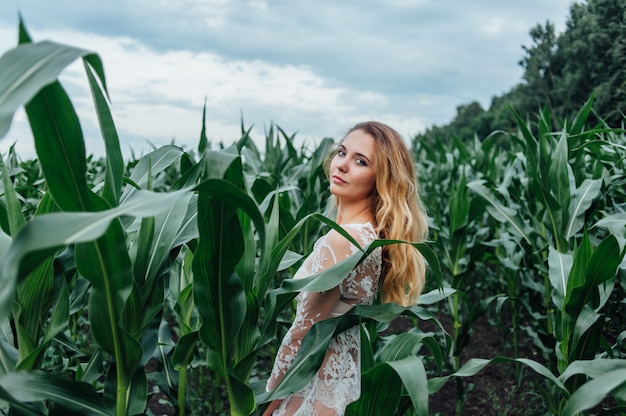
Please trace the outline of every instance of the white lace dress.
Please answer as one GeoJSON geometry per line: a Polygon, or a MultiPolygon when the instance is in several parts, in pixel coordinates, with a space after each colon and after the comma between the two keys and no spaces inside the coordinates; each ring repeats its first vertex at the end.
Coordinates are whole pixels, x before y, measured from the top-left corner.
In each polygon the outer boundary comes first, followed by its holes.
{"type": "MultiPolygon", "coordinates": [[[[310,292],[302,292],[296,298],[298,303],[295,320],[283,340],[277,354],[272,372],[266,386],[268,391],[274,388],[289,368],[301,346],[302,339],[314,323],[324,319],[344,314],[357,304],[371,304],[376,294],[381,271],[381,248],[377,248],[358,266],[348,275],[338,287],[322,293],[310,292]]],[[[358,399],[360,395],[360,331],[358,326],[349,329],[332,339],[327,354],[318,372],[302,390],[284,399],[279,407],[274,411],[273,416],[293,415],[302,416],[343,415],[348,404],[358,399]]],[[[294,276],[295,279],[306,277],[319,272],[356,253],[359,249],[334,230],[315,241],[314,249],[294,276]]],[[[346,225],[342,226],[364,247],[377,238],[374,228],[370,223],[346,225]]]]}

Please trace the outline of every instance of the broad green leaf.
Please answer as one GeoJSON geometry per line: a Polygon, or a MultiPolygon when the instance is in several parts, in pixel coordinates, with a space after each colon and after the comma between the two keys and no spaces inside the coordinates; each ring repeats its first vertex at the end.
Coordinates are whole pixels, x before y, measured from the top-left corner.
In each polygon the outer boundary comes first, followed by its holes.
{"type": "MultiPolygon", "coordinates": [[[[203,160],[206,165],[206,172],[203,179],[225,179],[229,180],[228,176],[228,172],[233,170],[233,166],[238,165],[239,169],[234,169],[236,175],[241,182],[242,177],[241,166],[241,157],[237,152],[235,147],[232,146],[221,151],[206,151],[203,157],[203,160]]],[[[232,182],[237,185],[242,185],[242,183],[232,182]]],[[[239,190],[244,188],[242,186],[238,186],[239,190]]]]}
{"type": "Polygon", "coordinates": [[[10,372],[14,370],[19,360],[19,352],[14,346],[3,340],[0,340],[0,374],[4,374],[10,372]]]}
{"type": "MultiPolygon", "coordinates": [[[[588,265],[593,252],[593,248],[586,229],[584,229],[582,237],[579,244],[574,248],[573,263],[568,278],[566,290],[566,296],[564,304],[566,309],[575,318],[583,304],[579,303],[568,302],[575,287],[586,286],[588,265]]],[[[596,287],[592,288],[588,286],[590,291],[596,292],[596,287]]]]}
{"type": "Polygon", "coordinates": [[[201,339],[213,349],[220,352],[222,360],[227,359],[227,354],[244,320],[246,309],[245,293],[240,279],[234,272],[235,265],[241,257],[244,250],[240,225],[237,217],[231,208],[219,203],[211,205],[208,195],[199,196],[199,223],[200,237],[193,261],[194,283],[194,300],[204,324],[200,330],[201,339]]]}
{"type": "Polygon", "coordinates": [[[563,309],[563,302],[568,286],[568,278],[573,262],[573,256],[570,254],[565,254],[559,252],[551,246],[548,249],[548,254],[549,276],[550,282],[555,291],[552,297],[552,300],[559,309],[563,309]]]}
{"type": "MultiPolygon", "coordinates": [[[[580,309],[587,302],[597,297],[597,286],[614,277],[626,251],[626,249],[621,249],[614,235],[609,235],[600,242],[591,255],[585,262],[586,267],[582,271],[583,275],[574,282],[568,282],[571,289],[566,295],[564,302],[566,308],[571,308],[570,313],[574,310],[580,309]]],[[[576,254],[574,261],[576,264],[576,254]]]]}
{"type": "Polygon", "coordinates": [[[259,312],[261,311],[258,299],[254,293],[250,291],[246,291],[246,314],[236,341],[234,351],[235,371],[238,377],[242,380],[247,380],[250,376],[252,370],[256,362],[257,345],[260,338],[259,321],[259,312]]]}
{"type": "MultiPolygon", "coordinates": [[[[116,368],[123,378],[125,383],[129,383],[141,358],[142,352],[138,341],[118,326],[133,283],[132,266],[124,243],[125,239],[120,222],[113,220],[104,235],[95,241],[77,244],[75,250],[77,268],[81,275],[90,281],[92,285],[89,300],[89,317],[93,335],[95,339],[102,348],[116,358],[116,368]]],[[[117,388],[128,388],[128,384],[117,388]]]]}
{"type": "Polygon", "coordinates": [[[461,168],[461,176],[458,183],[456,185],[456,192],[450,195],[449,201],[450,219],[450,232],[451,234],[463,228],[467,225],[470,206],[469,192],[467,186],[467,179],[465,173],[465,169],[461,168]]]}
{"type": "Polygon", "coordinates": [[[559,380],[564,383],[573,376],[579,374],[584,374],[593,379],[597,378],[609,372],[620,369],[626,369],[626,359],[617,359],[597,358],[599,359],[587,360],[578,360],[571,363],[563,373],[559,376],[559,380]]]}
{"type": "Polygon", "coordinates": [[[121,192],[122,182],[124,170],[124,163],[120,147],[119,139],[107,100],[98,81],[93,73],[92,67],[85,61],[84,65],[99,122],[100,128],[105,144],[106,153],[105,166],[105,172],[106,174],[102,193],[102,197],[112,206],[118,205],[121,192]]]}
{"type": "MultiPolygon", "coordinates": [[[[122,215],[151,216],[157,214],[175,202],[184,192],[168,194],[160,194],[143,191],[138,193],[124,204],[113,209],[98,212],[86,213],[56,213],[38,216],[26,224],[15,238],[11,247],[2,260],[1,267],[2,289],[0,293],[0,305],[6,314],[17,281],[27,275],[44,259],[61,247],[71,244],[88,243],[102,236],[114,219],[122,215]]],[[[88,261],[83,267],[87,267],[87,274],[91,275],[95,270],[95,264],[111,271],[119,265],[118,259],[102,263],[98,255],[92,264],[90,255],[88,261]]],[[[116,242],[125,239],[120,233],[116,241],[105,239],[114,246],[108,245],[112,252],[123,249],[122,256],[129,254],[125,251],[125,243],[121,246],[116,242]]],[[[108,346],[111,339],[103,336],[97,338],[108,346]]],[[[97,308],[94,317],[102,313],[107,309],[97,308]]],[[[99,297],[105,304],[109,305],[105,293],[104,297],[99,297]]],[[[109,300],[118,299],[112,294],[109,300]]],[[[106,315],[101,318],[107,320],[106,315]]]]}
{"type": "Polygon", "coordinates": [[[24,403],[16,399],[10,394],[4,388],[0,387],[0,399],[7,403],[11,405],[11,411],[21,416],[40,416],[45,413],[43,402],[34,402],[24,403]]]}
{"type": "Polygon", "coordinates": [[[566,210],[570,205],[571,194],[570,189],[570,182],[569,178],[574,176],[568,163],[569,158],[568,137],[566,132],[562,132],[558,141],[550,157],[549,172],[548,171],[549,179],[550,191],[557,202],[557,207],[545,206],[549,211],[555,211],[549,214],[554,224],[555,238],[561,238],[560,231],[565,228],[565,218],[566,210]]]}
{"type": "Polygon", "coordinates": [[[0,387],[11,394],[17,401],[24,402],[50,400],[66,408],[88,415],[110,416],[111,411],[104,406],[92,386],[86,383],[73,381],[60,376],[40,371],[18,371],[0,375],[0,387]]]}
{"type": "Polygon", "coordinates": [[[593,226],[603,228],[610,230],[614,234],[619,235],[623,233],[626,229],[626,212],[621,212],[612,214],[606,216],[597,221],[593,226]]]}
{"type": "Polygon", "coordinates": [[[569,240],[577,234],[582,228],[585,222],[585,213],[599,195],[601,190],[602,183],[602,179],[585,179],[580,187],[576,188],[573,193],[568,212],[569,216],[565,231],[565,238],[569,240]]]}
{"type": "Polygon", "coordinates": [[[574,119],[569,131],[571,135],[572,134],[578,134],[582,132],[589,115],[591,112],[594,99],[593,94],[584,104],[579,111],[574,119]]]}
{"type": "Polygon", "coordinates": [[[49,342],[68,326],[69,318],[69,292],[66,281],[62,280],[55,297],[55,302],[51,314],[50,321],[45,329],[43,340],[43,342],[49,342]]]}
{"type": "Polygon", "coordinates": [[[409,356],[416,356],[422,346],[422,340],[427,337],[433,337],[432,333],[419,334],[408,332],[406,333],[399,334],[383,345],[377,353],[376,358],[378,362],[386,362],[400,360],[409,356]]]}
{"type": "Polygon", "coordinates": [[[346,410],[346,416],[363,416],[361,415],[373,416],[387,414],[394,414],[398,406],[402,389],[402,382],[397,372],[392,370],[387,364],[378,365],[364,373],[362,376],[362,386],[360,398],[355,402],[350,404],[346,410]]]}
{"type": "Polygon", "coordinates": [[[139,229],[134,232],[134,238],[132,238],[131,250],[130,254],[133,259],[133,269],[135,280],[138,285],[143,285],[148,279],[149,274],[148,270],[150,261],[149,258],[151,255],[152,242],[154,237],[155,219],[154,217],[143,217],[145,218],[135,219],[135,223],[127,228],[127,232],[132,233],[133,225],[139,223],[139,229]]]}
{"type": "Polygon", "coordinates": [[[427,377],[425,369],[420,358],[411,356],[397,361],[386,362],[399,376],[409,395],[418,415],[425,416],[429,415],[428,408],[428,388],[427,377]]]}
{"type": "Polygon", "coordinates": [[[173,367],[177,370],[187,367],[191,363],[195,347],[199,337],[198,331],[192,331],[181,336],[175,346],[171,358],[173,367]]]}
{"type": "Polygon", "coordinates": [[[15,190],[2,156],[0,154],[0,161],[4,191],[4,198],[6,202],[6,207],[10,231],[10,235],[15,236],[19,230],[26,223],[22,210],[20,202],[19,204],[18,196],[15,190]]]}
{"type": "Polygon", "coordinates": [[[127,415],[139,415],[145,413],[148,396],[148,383],[146,377],[145,370],[142,367],[135,372],[132,380],[127,400],[127,415]]]}
{"type": "MultiPolygon", "coordinates": [[[[171,145],[166,145],[142,157],[136,164],[131,173],[130,180],[142,189],[149,189],[148,184],[154,176],[166,169],[179,159],[184,152],[181,148],[171,145]]],[[[126,186],[120,199],[122,202],[131,197],[134,193],[138,191],[134,186],[126,186]]]]}
{"type": "Polygon", "coordinates": [[[438,377],[434,377],[428,380],[429,393],[432,394],[440,390],[443,385],[452,377],[470,377],[476,375],[488,365],[492,363],[505,362],[519,362],[529,367],[549,381],[565,395],[569,398],[569,392],[563,383],[543,365],[533,360],[521,358],[519,359],[514,359],[506,357],[498,357],[491,359],[471,358],[456,372],[446,376],[438,377]]]}
{"type": "Polygon", "coordinates": [[[89,51],[48,41],[20,45],[10,50],[0,57],[0,104],[0,140],[8,131],[14,114],[17,109],[27,103],[44,87],[54,82],[62,70],[78,58],[91,56],[91,60],[99,61],[98,56],[89,51]]]}
{"type": "Polygon", "coordinates": [[[246,416],[252,414],[256,406],[256,402],[254,393],[248,384],[236,378],[232,377],[230,380],[231,393],[229,403],[231,407],[230,411],[232,416],[246,416]]]}
{"type": "Polygon", "coordinates": [[[418,301],[418,304],[423,306],[430,305],[437,303],[455,293],[456,289],[449,288],[448,286],[444,288],[438,289],[430,291],[431,292],[421,294],[418,301]]]}
{"type": "Polygon", "coordinates": [[[65,91],[59,83],[55,82],[43,88],[25,107],[35,141],[35,147],[49,190],[57,205],[64,211],[85,211],[90,210],[90,193],[86,180],[86,160],[83,136],[78,117],[65,91]]]}
{"type": "Polygon", "coordinates": [[[244,253],[240,262],[236,264],[235,271],[240,277],[246,293],[251,292],[254,283],[255,271],[257,260],[257,246],[255,238],[255,232],[251,218],[241,211],[238,214],[240,224],[241,224],[244,242],[244,253]]]}
{"type": "Polygon", "coordinates": [[[514,210],[503,205],[484,184],[485,184],[485,180],[476,180],[471,182],[466,186],[482,198],[488,203],[487,208],[492,217],[501,222],[508,224],[513,232],[523,238],[529,244],[531,244],[530,239],[528,236],[528,227],[514,210]]]}
{"type": "Polygon", "coordinates": [[[170,205],[164,209],[154,217],[155,224],[154,237],[149,248],[146,253],[146,274],[144,277],[144,281],[152,279],[156,277],[158,272],[164,263],[168,258],[170,251],[175,245],[179,232],[184,225],[183,221],[187,212],[187,208],[192,195],[190,192],[185,192],[170,205]]]}
{"type": "MultiPolygon", "coordinates": [[[[574,346],[573,351],[579,351],[580,355],[585,356],[594,355],[597,351],[597,346],[588,351],[584,342],[580,340],[591,337],[591,341],[594,343],[598,343],[602,335],[597,331],[591,331],[602,316],[598,313],[588,304],[585,304],[581,310],[576,320],[573,333],[571,339],[571,345],[574,346]]],[[[569,361],[571,362],[575,359],[579,359],[581,357],[569,357],[569,361]]]]}
{"type": "Polygon", "coordinates": [[[286,270],[298,262],[303,259],[304,256],[301,255],[292,251],[288,250],[283,256],[279,265],[277,269],[277,271],[281,271],[286,270]]]}
{"type": "MultiPolygon", "coordinates": [[[[252,220],[259,236],[260,246],[261,251],[264,249],[265,229],[263,217],[259,210],[255,201],[245,192],[239,189],[229,182],[222,179],[208,179],[203,181],[194,187],[195,190],[212,198],[223,202],[232,207],[243,210],[252,220]]],[[[203,210],[199,208],[199,213],[203,210]]]]}
{"type": "Polygon", "coordinates": [[[1,227],[0,229],[0,259],[4,257],[6,253],[9,249],[12,243],[12,239],[8,234],[7,235],[1,227]]]}
{"type": "Polygon", "coordinates": [[[562,410],[560,414],[564,416],[574,416],[585,410],[590,409],[598,404],[613,391],[625,385],[626,385],[626,369],[621,368],[599,376],[593,380],[589,381],[575,391],[571,396],[562,410]]]}
{"type": "MultiPolygon", "coordinates": [[[[54,260],[55,255],[50,255],[39,264],[18,287],[17,296],[17,301],[20,306],[20,313],[18,319],[19,323],[17,332],[18,338],[24,336],[21,331],[26,331],[29,337],[39,340],[43,331],[47,330],[42,324],[46,319],[53,299],[59,299],[53,292],[54,260]]],[[[51,202],[50,194],[45,194],[37,208],[36,215],[41,215],[52,211],[54,206],[51,202]]],[[[32,349],[26,348],[27,343],[20,342],[20,355],[23,360],[27,356],[32,354],[32,349]]]]}
{"type": "MultiPolygon", "coordinates": [[[[210,368],[225,378],[231,407],[231,413],[235,415],[252,413],[255,406],[254,394],[244,381],[245,377],[238,376],[234,371],[233,348],[242,355],[247,355],[248,348],[242,345],[240,337],[250,335],[247,327],[243,329],[245,335],[237,335],[251,318],[256,322],[255,311],[247,311],[248,304],[242,281],[235,271],[236,266],[245,253],[245,240],[238,210],[244,212],[253,222],[259,235],[262,250],[265,236],[263,219],[254,200],[243,191],[242,167],[240,159],[226,152],[221,155],[208,153],[214,164],[207,169],[207,175],[214,178],[202,181],[195,189],[199,191],[198,202],[198,222],[199,238],[193,261],[194,287],[194,302],[199,312],[202,322],[199,332],[200,337],[209,347],[207,362],[210,368]],[[229,180],[218,179],[220,174],[229,180]]],[[[247,249],[257,251],[254,246],[247,249]]]]}
{"type": "Polygon", "coordinates": [[[197,195],[193,194],[187,206],[187,210],[181,223],[177,237],[173,244],[174,247],[178,247],[198,238],[197,211],[197,195]]]}
{"type": "MultiPolygon", "coordinates": [[[[42,334],[45,329],[42,324],[45,320],[48,314],[51,303],[51,299],[55,298],[53,291],[53,256],[50,256],[43,261],[22,281],[17,290],[17,301],[20,306],[20,313],[16,318],[19,323],[16,330],[20,347],[20,356],[21,360],[25,360],[27,356],[31,355],[33,351],[39,345],[33,344],[29,347],[25,339],[39,340],[42,334]]],[[[37,357],[31,357],[31,359],[36,361],[37,357]]]]}
{"type": "Polygon", "coordinates": [[[93,383],[100,378],[104,371],[103,367],[102,350],[98,348],[91,356],[89,360],[86,364],[81,364],[80,369],[81,371],[79,377],[77,374],[77,380],[89,383],[93,383]]]}

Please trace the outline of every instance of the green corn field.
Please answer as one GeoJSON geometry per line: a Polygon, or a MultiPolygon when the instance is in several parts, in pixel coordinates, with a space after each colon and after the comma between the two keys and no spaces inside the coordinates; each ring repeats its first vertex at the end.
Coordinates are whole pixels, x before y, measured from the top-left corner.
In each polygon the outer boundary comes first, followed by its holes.
{"type": "Polygon", "coordinates": [[[512,385],[523,385],[530,407],[498,413],[561,415],[626,413],[626,131],[591,120],[593,97],[572,120],[555,120],[546,107],[531,115],[515,113],[517,131],[496,131],[469,144],[456,140],[411,143],[431,229],[428,242],[379,241],[321,274],[295,282],[289,279],[318,236],[329,228],[342,229],[326,216],[328,191],[323,162],[335,144],[326,138],[313,149],[294,146],[294,138],[275,125],[266,133],[264,149],[259,149],[242,122],[240,138],[228,147],[215,147],[208,141],[203,111],[198,111],[198,148],[191,150],[167,144],[136,160],[123,160],[110,108],[103,62],[96,53],[50,41],[34,42],[20,23],[20,44],[0,57],[0,139],[6,135],[16,110],[25,107],[38,158],[24,161],[12,150],[1,157],[0,223],[0,413],[15,415],[259,415],[267,402],[302,388],[315,372],[334,333],[362,324],[362,398],[348,407],[348,415],[426,415],[435,413],[434,401],[445,400],[461,415],[475,378],[495,367],[504,368],[512,385]],[[428,284],[418,306],[406,308],[393,304],[358,306],[344,316],[319,322],[303,341],[301,352],[281,384],[270,394],[263,389],[277,348],[294,314],[294,298],[300,290],[324,291],[334,286],[369,252],[380,245],[411,243],[428,261],[428,284]],[[107,154],[99,160],[89,155],[72,101],[56,77],[75,60],[82,60],[107,154]],[[497,352],[489,356],[468,356],[468,346],[488,342],[475,331],[477,322],[487,322],[499,339],[497,352]],[[157,403],[170,413],[156,412],[157,403]]]}

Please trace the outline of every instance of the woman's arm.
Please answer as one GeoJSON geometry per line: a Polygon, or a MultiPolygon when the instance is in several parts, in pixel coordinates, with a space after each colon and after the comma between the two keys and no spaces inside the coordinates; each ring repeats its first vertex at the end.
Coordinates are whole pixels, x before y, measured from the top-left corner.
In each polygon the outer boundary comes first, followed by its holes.
{"type": "Polygon", "coordinates": [[[263,416],[271,416],[274,411],[274,410],[278,408],[282,401],[283,400],[275,400],[271,402],[270,402],[269,406],[268,406],[263,414],[263,416]]]}
{"type": "MultiPolygon", "coordinates": [[[[294,321],[284,339],[277,353],[272,373],[267,384],[267,390],[273,390],[283,377],[293,361],[300,348],[302,340],[311,327],[317,322],[329,318],[341,298],[339,287],[338,286],[324,292],[305,292],[302,297],[298,312],[294,321]]],[[[335,231],[331,231],[328,235],[324,244],[320,245],[312,254],[311,263],[311,270],[307,270],[309,275],[319,273],[351,255],[352,251],[349,241],[335,231]]]]}

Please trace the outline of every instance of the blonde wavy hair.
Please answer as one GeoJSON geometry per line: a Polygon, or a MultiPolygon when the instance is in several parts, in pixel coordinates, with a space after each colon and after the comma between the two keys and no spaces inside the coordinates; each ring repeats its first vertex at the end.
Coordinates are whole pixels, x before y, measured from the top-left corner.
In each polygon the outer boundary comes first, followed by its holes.
{"type": "MultiPolygon", "coordinates": [[[[426,238],[428,231],[426,214],[419,195],[412,155],[401,135],[394,129],[380,122],[368,121],[357,124],[350,129],[346,135],[356,130],[360,130],[374,138],[375,142],[374,168],[376,173],[375,188],[372,207],[378,234],[380,238],[410,242],[421,242],[426,238]]],[[[381,299],[383,303],[394,302],[403,306],[415,305],[425,285],[425,262],[420,252],[414,247],[408,244],[391,244],[383,247],[383,267],[381,291],[381,299]]]]}

